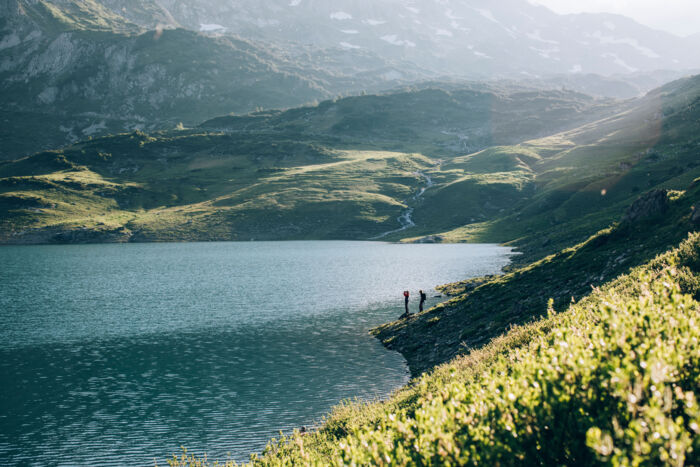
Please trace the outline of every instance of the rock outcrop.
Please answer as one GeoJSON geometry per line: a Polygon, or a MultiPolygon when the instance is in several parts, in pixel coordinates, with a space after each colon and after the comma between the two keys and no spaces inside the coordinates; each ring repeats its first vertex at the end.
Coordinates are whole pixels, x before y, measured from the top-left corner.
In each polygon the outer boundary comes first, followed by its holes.
{"type": "Polygon", "coordinates": [[[700,204],[695,204],[692,209],[691,220],[692,223],[697,225],[700,224],[700,204]]]}
{"type": "Polygon", "coordinates": [[[663,189],[656,189],[642,195],[628,208],[623,217],[622,223],[633,223],[639,221],[655,218],[664,215],[669,208],[668,191],[663,189]]]}

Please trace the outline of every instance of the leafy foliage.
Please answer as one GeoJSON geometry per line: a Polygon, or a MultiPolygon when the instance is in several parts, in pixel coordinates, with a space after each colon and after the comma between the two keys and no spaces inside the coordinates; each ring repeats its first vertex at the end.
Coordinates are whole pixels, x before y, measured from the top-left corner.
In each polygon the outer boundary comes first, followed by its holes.
{"type": "MultiPolygon", "coordinates": [[[[603,286],[560,314],[550,306],[547,318],[516,328],[482,348],[468,353],[421,376],[386,402],[347,403],[338,407],[314,434],[297,433],[272,441],[261,458],[253,455],[252,465],[521,465],[525,463],[533,465],[693,465],[699,461],[700,410],[697,401],[700,378],[700,304],[692,297],[700,291],[700,234],[693,234],[679,246],[603,286]]],[[[186,455],[169,461],[172,466],[209,465],[207,461],[186,455]]]]}

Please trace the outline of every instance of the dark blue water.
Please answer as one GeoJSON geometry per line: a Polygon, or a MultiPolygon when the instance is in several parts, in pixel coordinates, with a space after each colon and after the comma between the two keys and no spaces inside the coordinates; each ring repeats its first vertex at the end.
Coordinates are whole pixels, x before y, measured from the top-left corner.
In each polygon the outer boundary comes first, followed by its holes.
{"type": "Polygon", "coordinates": [[[274,242],[266,243],[152,244],[0,247],[0,457],[2,465],[152,465],[187,446],[191,452],[208,453],[209,458],[245,460],[250,452],[262,450],[267,440],[280,431],[317,423],[331,407],[343,399],[384,397],[409,379],[404,359],[398,354],[387,351],[367,333],[371,327],[396,318],[403,310],[402,290],[432,289],[434,285],[499,271],[508,261],[509,250],[491,245],[404,245],[358,242],[274,242]]]}

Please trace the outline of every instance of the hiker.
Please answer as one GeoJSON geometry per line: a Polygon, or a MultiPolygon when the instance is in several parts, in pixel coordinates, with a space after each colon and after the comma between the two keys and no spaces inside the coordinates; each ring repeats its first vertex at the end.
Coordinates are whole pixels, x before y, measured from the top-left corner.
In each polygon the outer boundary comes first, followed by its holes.
{"type": "Polygon", "coordinates": [[[427,298],[426,294],[421,290],[419,291],[420,295],[419,312],[423,312],[423,305],[427,298]]]}
{"type": "Polygon", "coordinates": [[[405,312],[404,316],[408,316],[410,315],[408,306],[409,300],[409,296],[410,294],[408,290],[407,290],[403,292],[403,293],[405,300],[405,312]]]}

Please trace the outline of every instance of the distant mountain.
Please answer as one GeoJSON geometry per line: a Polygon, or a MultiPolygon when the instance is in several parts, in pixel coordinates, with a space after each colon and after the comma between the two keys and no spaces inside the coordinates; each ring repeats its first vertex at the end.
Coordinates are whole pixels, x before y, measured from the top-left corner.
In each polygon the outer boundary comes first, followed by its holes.
{"type": "Polygon", "coordinates": [[[573,90],[600,96],[633,97],[682,75],[685,68],[700,67],[696,36],[684,39],[649,29],[622,17],[610,15],[559,15],[523,0],[504,0],[493,4],[480,0],[333,0],[5,0],[0,7],[0,159],[14,158],[44,149],[59,147],[89,137],[134,130],[152,131],[196,124],[219,115],[275,108],[289,108],[339,95],[372,93],[427,80],[505,80],[543,89],[573,90]]]}
{"type": "Polygon", "coordinates": [[[371,51],[385,58],[407,60],[440,74],[457,74],[475,79],[521,76],[541,76],[559,73],[593,73],[606,75],[663,69],[676,70],[700,67],[700,56],[697,52],[697,38],[681,38],[643,26],[626,17],[609,14],[558,15],[544,7],[532,5],[525,0],[336,0],[103,0],[103,4],[148,27],[162,23],[215,33],[235,33],[247,38],[330,47],[371,51]]]}
{"type": "Polygon", "coordinates": [[[700,73],[700,69],[687,71],[675,70],[662,70],[605,76],[601,75],[584,73],[551,75],[546,77],[514,80],[503,80],[499,82],[510,83],[516,83],[542,89],[549,89],[574,90],[591,96],[610,97],[626,99],[642,96],[648,92],[670,82],[686,77],[700,73]]]}
{"type": "Polygon", "coordinates": [[[283,134],[293,138],[334,138],[339,145],[367,145],[375,149],[396,150],[410,152],[424,147],[431,156],[450,156],[476,151],[495,144],[509,144],[550,134],[557,130],[573,127],[611,114],[620,108],[620,104],[610,99],[598,99],[572,91],[541,90],[516,84],[501,84],[428,82],[384,94],[359,96],[322,102],[318,105],[279,111],[262,112],[243,116],[227,116],[215,118],[201,124],[200,128],[215,132],[257,134],[283,134]]]}
{"type": "Polygon", "coordinates": [[[234,36],[211,37],[183,29],[146,30],[93,0],[38,1],[34,0],[9,0],[0,5],[0,138],[0,160],[59,146],[88,137],[134,129],[148,130],[172,128],[180,122],[190,126],[215,116],[232,112],[245,113],[260,108],[286,108],[352,91],[382,89],[423,77],[416,70],[395,66],[367,51],[322,50],[312,47],[296,47],[293,54],[268,43],[246,41],[234,36]]]}
{"type": "Polygon", "coordinates": [[[683,189],[700,176],[697,158],[700,76],[671,83],[641,98],[622,103],[594,99],[577,93],[488,86],[430,88],[325,101],[317,105],[214,119],[195,129],[148,134],[137,132],[83,141],[62,150],[44,152],[11,162],[0,162],[0,243],[197,240],[368,239],[399,228],[398,217],[416,224],[385,239],[440,239],[456,241],[511,242],[529,251],[544,254],[608,225],[639,195],[654,188],[683,189]]]}

